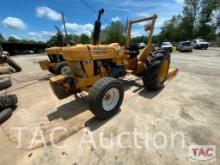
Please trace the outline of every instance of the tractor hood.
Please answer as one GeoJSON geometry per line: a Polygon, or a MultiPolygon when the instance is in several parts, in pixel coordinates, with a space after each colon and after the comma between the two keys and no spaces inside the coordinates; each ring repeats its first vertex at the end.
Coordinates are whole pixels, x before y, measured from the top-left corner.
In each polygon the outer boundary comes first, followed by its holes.
{"type": "Polygon", "coordinates": [[[120,53],[121,48],[120,48],[119,44],[115,43],[108,45],[86,45],[78,44],[74,46],[67,47],[63,47],[62,49],[62,53],[65,60],[68,61],[80,61],[91,60],[108,59],[112,59],[117,57],[115,56],[122,56],[122,53],[120,53]]]}
{"type": "Polygon", "coordinates": [[[47,54],[62,54],[61,49],[62,51],[62,47],[49,47],[51,48],[47,48],[45,49],[47,54]]]}

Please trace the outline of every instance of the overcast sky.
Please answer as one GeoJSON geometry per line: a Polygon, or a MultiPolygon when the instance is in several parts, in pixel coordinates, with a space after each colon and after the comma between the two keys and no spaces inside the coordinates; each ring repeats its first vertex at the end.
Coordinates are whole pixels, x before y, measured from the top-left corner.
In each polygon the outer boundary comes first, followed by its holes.
{"type": "MultiPolygon", "coordinates": [[[[155,34],[159,33],[161,27],[164,21],[171,18],[174,14],[182,14],[183,0],[114,0],[5,0],[1,1],[0,20],[0,33],[2,33],[5,38],[13,36],[19,39],[30,39],[46,41],[48,38],[56,32],[54,25],[61,27],[62,25],[60,11],[64,11],[68,33],[75,34],[80,34],[84,33],[90,35],[93,28],[93,24],[97,16],[97,12],[100,8],[104,8],[105,12],[102,20],[102,24],[104,27],[112,21],[120,20],[125,23],[127,18],[132,19],[140,18],[157,14],[159,17],[156,22],[156,27],[155,34]]],[[[143,24],[135,25],[132,36],[144,35],[143,24]]]]}

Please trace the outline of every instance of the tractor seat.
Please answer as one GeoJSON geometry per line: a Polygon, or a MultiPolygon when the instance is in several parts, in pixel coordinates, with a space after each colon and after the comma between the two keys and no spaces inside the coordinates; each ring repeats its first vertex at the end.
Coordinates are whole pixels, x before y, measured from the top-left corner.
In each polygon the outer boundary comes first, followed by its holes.
{"type": "Polygon", "coordinates": [[[126,47],[126,50],[127,48],[126,54],[130,55],[130,58],[133,58],[138,56],[140,52],[139,49],[140,49],[139,44],[132,44],[126,47]]]}
{"type": "Polygon", "coordinates": [[[12,83],[10,79],[9,78],[1,77],[0,80],[0,90],[4,90],[12,86],[12,83]]]}

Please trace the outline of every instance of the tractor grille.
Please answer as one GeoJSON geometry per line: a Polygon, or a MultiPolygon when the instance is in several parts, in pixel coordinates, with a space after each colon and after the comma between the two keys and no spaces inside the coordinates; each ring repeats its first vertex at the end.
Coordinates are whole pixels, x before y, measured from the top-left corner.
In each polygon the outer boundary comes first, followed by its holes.
{"type": "Polygon", "coordinates": [[[64,61],[64,59],[62,55],[52,54],[48,54],[48,56],[51,62],[60,62],[64,61]]]}

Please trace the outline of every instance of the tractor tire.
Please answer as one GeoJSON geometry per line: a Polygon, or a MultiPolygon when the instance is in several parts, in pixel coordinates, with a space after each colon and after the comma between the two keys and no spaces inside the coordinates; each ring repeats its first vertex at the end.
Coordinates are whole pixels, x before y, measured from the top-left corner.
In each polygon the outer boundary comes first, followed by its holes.
{"type": "Polygon", "coordinates": [[[53,74],[55,74],[55,73],[52,67],[49,67],[48,71],[53,74]]]}
{"type": "Polygon", "coordinates": [[[89,95],[89,99],[90,109],[95,116],[100,119],[106,119],[111,117],[117,113],[118,112],[123,100],[124,96],[124,90],[122,85],[120,81],[114,78],[108,77],[104,77],[96,82],[91,88],[89,95]]]}
{"type": "Polygon", "coordinates": [[[11,108],[8,108],[4,109],[4,110],[0,112],[0,124],[1,124],[7,120],[12,114],[13,110],[11,108]]]}
{"type": "Polygon", "coordinates": [[[15,69],[16,72],[18,72],[22,71],[22,69],[13,59],[8,56],[3,57],[5,58],[5,62],[9,64],[8,65],[15,69]]]}
{"type": "Polygon", "coordinates": [[[144,73],[142,78],[143,82],[144,85],[147,90],[156,90],[160,89],[164,87],[164,83],[166,80],[169,69],[170,61],[170,54],[166,52],[160,51],[161,52],[157,52],[151,56],[150,57],[149,59],[147,68],[144,73]]]}
{"type": "Polygon", "coordinates": [[[68,67],[68,66],[67,62],[63,61],[65,62],[60,62],[57,64],[55,66],[53,70],[54,72],[55,73],[53,74],[60,75],[62,74],[64,69],[66,68],[64,67],[68,67]]]}
{"type": "Polygon", "coordinates": [[[13,108],[16,106],[17,102],[17,96],[15,95],[8,95],[4,96],[0,96],[0,111],[6,108],[10,108],[8,107],[13,108]]]}
{"type": "Polygon", "coordinates": [[[12,83],[10,79],[6,78],[1,78],[0,81],[0,90],[4,90],[12,86],[12,83]]]}

